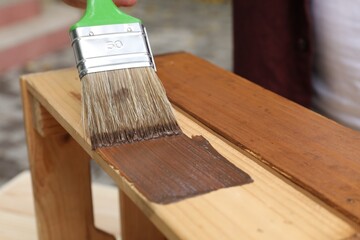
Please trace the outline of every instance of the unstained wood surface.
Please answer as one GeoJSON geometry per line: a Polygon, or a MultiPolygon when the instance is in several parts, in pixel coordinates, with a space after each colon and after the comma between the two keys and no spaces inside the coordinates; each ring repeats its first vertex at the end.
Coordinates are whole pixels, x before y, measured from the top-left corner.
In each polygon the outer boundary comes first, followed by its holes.
{"type": "MultiPolygon", "coordinates": [[[[30,172],[26,171],[18,175],[0,188],[0,240],[38,240],[41,235],[37,230],[36,225],[33,192],[31,182],[30,172]]],[[[119,215],[118,198],[118,190],[116,187],[97,184],[93,184],[92,188],[94,199],[94,214],[96,226],[118,237],[120,234],[119,215]]],[[[89,239],[89,235],[86,237],[77,239],[89,239]]],[[[61,212],[65,212],[65,208],[61,208],[61,212]]],[[[50,215],[54,218],[57,216],[50,215]]]]}
{"type": "Polygon", "coordinates": [[[340,125],[258,86],[244,79],[194,56],[184,53],[160,56],[156,59],[159,70],[158,74],[166,89],[168,96],[173,103],[207,126],[233,143],[258,160],[274,169],[282,175],[308,191],[360,225],[360,133],[340,125]]]}

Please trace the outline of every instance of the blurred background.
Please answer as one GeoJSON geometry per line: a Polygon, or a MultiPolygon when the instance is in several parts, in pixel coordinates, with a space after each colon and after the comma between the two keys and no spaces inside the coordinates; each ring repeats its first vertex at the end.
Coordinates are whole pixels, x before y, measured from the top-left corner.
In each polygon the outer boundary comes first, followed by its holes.
{"type": "MultiPolygon", "coordinates": [[[[22,108],[19,85],[19,77],[23,74],[50,70],[75,66],[74,59],[68,36],[68,28],[80,18],[82,11],[68,6],[58,0],[0,0],[0,186],[22,171],[28,168],[27,152],[23,126],[22,108]]],[[[185,51],[192,53],[229,70],[232,68],[232,35],[231,4],[230,0],[183,0],[179,1],[159,0],[138,0],[136,6],[124,10],[134,16],[142,19],[147,29],[154,55],[168,52],[185,51]]],[[[93,166],[92,171],[94,180],[100,182],[110,182],[106,175],[99,169],[93,166]]]]}

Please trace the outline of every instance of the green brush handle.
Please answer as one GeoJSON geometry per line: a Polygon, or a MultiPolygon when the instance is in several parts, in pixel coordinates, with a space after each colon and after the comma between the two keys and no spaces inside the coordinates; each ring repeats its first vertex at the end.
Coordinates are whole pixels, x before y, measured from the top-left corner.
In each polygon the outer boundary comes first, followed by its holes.
{"type": "Polygon", "coordinates": [[[119,10],[119,8],[114,4],[112,0],[88,0],[86,10],[84,15],[79,22],[78,22],[71,27],[70,30],[71,31],[79,27],[84,27],[104,25],[118,24],[141,23],[141,20],[126,14],[119,10]]]}

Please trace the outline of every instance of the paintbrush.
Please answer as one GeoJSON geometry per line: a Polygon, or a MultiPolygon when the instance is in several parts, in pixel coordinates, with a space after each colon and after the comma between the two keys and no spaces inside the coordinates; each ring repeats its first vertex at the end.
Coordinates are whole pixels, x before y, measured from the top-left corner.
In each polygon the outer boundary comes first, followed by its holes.
{"type": "Polygon", "coordinates": [[[82,119],[86,135],[90,140],[93,149],[111,146],[117,144],[133,142],[178,134],[181,132],[176,120],[170,103],[160,80],[155,72],[156,68],[145,27],[141,24],[141,20],[121,12],[111,0],[88,0],[85,13],[81,20],[71,27],[70,34],[82,88],[82,119]]]}

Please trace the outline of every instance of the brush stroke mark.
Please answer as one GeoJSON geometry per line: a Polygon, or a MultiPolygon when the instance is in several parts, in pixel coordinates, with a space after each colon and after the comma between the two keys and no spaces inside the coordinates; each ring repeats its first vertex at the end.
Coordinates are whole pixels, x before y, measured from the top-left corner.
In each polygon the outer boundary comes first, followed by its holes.
{"type": "Polygon", "coordinates": [[[242,185],[253,182],[249,175],[238,168],[218,153],[210,144],[206,139],[201,136],[196,136],[191,139],[184,134],[180,135],[155,139],[128,144],[119,145],[107,148],[101,148],[97,150],[104,160],[130,182],[149,200],[161,204],[168,204],[223,188],[242,185]]]}

